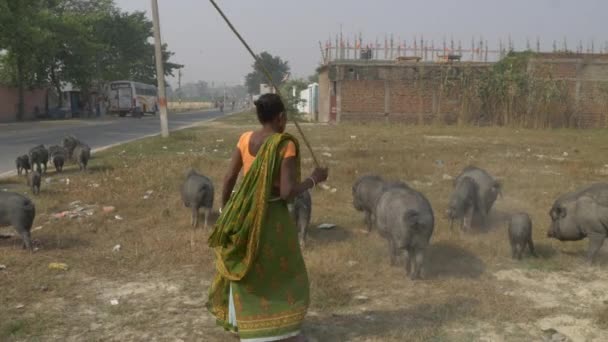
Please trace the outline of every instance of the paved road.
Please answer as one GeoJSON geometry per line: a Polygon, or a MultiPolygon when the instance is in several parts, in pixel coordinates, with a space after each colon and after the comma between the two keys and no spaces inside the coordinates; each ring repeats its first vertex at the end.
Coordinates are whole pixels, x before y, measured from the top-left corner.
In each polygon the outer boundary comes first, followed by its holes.
{"type": "MultiPolygon", "coordinates": [[[[54,121],[47,121],[28,123],[0,124],[0,176],[15,170],[15,159],[18,155],[27,153],[31,147],[40,144],[50,145],[60,144],[64,136],[72,133],[90,145],[92,149],[98,148],[143,137],[149,135],[159,133],[160,129],[160,124],[158,116],[147,116],[141,119],[126,117],[122,118],[111,116],[101,119],[81,119],[54,121]]],[[[185,127],[201,121],[209,120],[224,115],[218,111],[206,111],[193,113],[169,114],[169,129],[173,130],[185,127]]]]}

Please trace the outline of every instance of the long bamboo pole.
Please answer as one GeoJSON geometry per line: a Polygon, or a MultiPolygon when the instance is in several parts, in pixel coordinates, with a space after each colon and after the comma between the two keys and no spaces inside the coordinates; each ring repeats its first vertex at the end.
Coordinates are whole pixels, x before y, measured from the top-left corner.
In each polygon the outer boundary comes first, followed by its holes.
{"type": "MultiPolygon", "coordinates": [[[[257,63],[261,68],[264,74],[270,83],[274,88],[276,92],[283,102],[283,96],[282,96],[279,88],[273,79],[270,73],[259,57],[253,51],[224,13],[214,0],[209,0],[233,32],[245,47],[257,63]]],[[[304,142],[312,157],[316,167],[320,167],[319,162],[314,153],[311,146],[296,119],[292,118],[295,125],[304,142]]]]}

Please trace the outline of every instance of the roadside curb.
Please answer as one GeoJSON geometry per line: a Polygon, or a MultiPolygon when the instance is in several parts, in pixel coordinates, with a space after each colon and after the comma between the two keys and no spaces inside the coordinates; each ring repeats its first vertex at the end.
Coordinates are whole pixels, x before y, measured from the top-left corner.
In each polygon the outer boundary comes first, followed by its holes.
{"type": "MultiPolygon", "coordinates": [[[[93,150],[90,152],[95,153],[103,151],[125,144],[144,139],[161,135],[161,133],[156,133],[150,134],[136,138],[131,139],[100,147],[93,150]]],[[[183,130],[195,127],[204,125],[204,124],[212,122],[221,118],[224,118],[235,114],[242,113],[240,112],[231,112],[214,118],[202,120],[192,124],[170,130],[170,132],[174,132],[183,130]]],[[[179,114],[185,114],[184,112],[179,114]]]]}
{"type": "MultiPolygon", "coordinates": [[[[242,111],[236,111],[234,112],[226,113],[223,115],[213,118],[201,120],[197,122],[184,126],[176,128],[170,130],[170,132],[175,132],[195,127],[204,125],[211,122],[237,114],[244,112],[242,111]]],[[[131,139],[126,140],[112,144],[92,149],[91,153],[97,153],[103,151],[125,144],[144,139],[161,135],[160,131],[159,133],[154,133],[131,139]]],[[[17,175],[17,171],[15,170],[4,172],[5,173],[0,173],[0,179],[3,179],[17,175]]]]}

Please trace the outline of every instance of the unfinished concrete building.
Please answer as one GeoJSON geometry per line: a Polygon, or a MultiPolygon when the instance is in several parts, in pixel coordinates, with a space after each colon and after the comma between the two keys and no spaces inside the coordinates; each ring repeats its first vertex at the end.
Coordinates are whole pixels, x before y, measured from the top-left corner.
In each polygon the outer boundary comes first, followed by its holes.
{"type": "MultiPolygon", "coordinates": [[[[321,122],[380,121],[411,123],[438,123],[451,124],[482,119],[493,109],[483,105],[483,94],[476,90],[478,82],[490,72],[495,64],[490,62],[453,62],[449,63],[421,62],[414,60],[399,61],[365,60],[335,60],[319,68],[319,113],[316,119],[321,122]]],[[[537,78],[549,78],[564,85],[565,90],[559,102],[559,107],[544,108],[557,116],[563,116],[560,126],[579,127],[605,127],[608,123],[608,54],[540,53],[532,55],[528,62],[527,70],[537,78]]],[[[533,105],[523,112],[538,110],[533,105]]]]}

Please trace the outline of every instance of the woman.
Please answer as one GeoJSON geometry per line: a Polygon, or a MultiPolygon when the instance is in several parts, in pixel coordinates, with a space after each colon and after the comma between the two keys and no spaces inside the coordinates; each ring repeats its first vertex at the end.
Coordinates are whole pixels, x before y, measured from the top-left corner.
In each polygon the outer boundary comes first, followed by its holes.
{"type": "Polygon", "coordinates": [[[307,273],[299,245],[297,232],[287,208],[287,202],[299,194],[327,180],[328,169],[316,168],[310,177],[300,183],[300,157],[298,140],[284,132],[287,120],[283,103],[277,94],[264,94],[255,103],[258,119],[262,125],[261,129],[243,134],[233,153],[228,172],[224,180],[222,197],[223,211],[209,239],[209,246],[215,249],[217,274],[209,291],[208,309],[217,318],[218,324],[239,335],[241,341],[304,341],[300,328],[309,304],[309,286],[307,273]],[[233,195],[232,192],[241,169],[244,175],[242,183],[233,195]]]}

